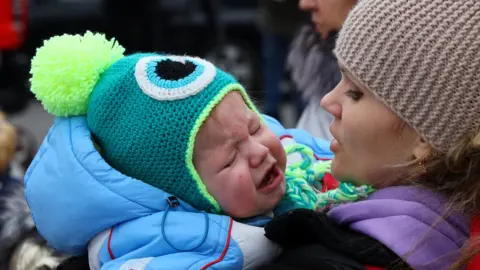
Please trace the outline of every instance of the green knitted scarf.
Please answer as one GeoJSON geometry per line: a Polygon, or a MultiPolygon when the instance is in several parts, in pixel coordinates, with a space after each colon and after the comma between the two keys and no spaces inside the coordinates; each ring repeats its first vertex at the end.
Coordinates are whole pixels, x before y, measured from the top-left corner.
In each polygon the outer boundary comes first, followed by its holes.
{"type": "Polygon", "coordinates": [[[296,152],[303,156],[301,161],[287,166],[285,174],[286,186],[286,193],[276,210],[276,213],[283,212],[299,208],[304,208],[313,210],[317,210],[332,204],[338,204],[356,201],[366,197],[375,190],[371,186],[365,185],[357,186],[349,182],[340,182],[339,187],[335,189],[325,192],[321,192],[323,184],[322,181],[326,173],[330,173],[331,167],[331,160],[325,161],[317,160],[311,148],[305,145],[299,143],[295,143],[284,147],[287,155],[296,152]]]}

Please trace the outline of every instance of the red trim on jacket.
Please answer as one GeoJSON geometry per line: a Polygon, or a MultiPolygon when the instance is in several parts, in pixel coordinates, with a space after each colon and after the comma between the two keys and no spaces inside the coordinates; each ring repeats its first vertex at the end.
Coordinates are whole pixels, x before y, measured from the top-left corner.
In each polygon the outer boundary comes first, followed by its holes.
{"type": "Polygon", "coordinates": [[[113,231],[113,226],[110,230],[108,240],[107,247],[109,255],[112,261],[113,259],[114,261],[115,257],[112,251],[111,246],[111,242],[113,231]]]}
{"type": "Polygon", "coordinates": [[[226,254],[229,248],[231,239],[231,233],[233,224],[233,220],[234,219],[230,218],[230,222],[229,227],[227,240],[223,251],[219,258],[214,261],[211,262],[202,267],[201,270],[207,269],[209,267],[222,261],[226,254]]]}
{"type": "Polygon", "coordinates": [[[286,134],[288,135],[283,135],[278,138],[281,140],[282,140],[286,138],[294,139],[293,138],[293,136],[286,134]]]}
{"type": "MultiPolygon", "coordinates": [[[[229,248],[231,239],[231,233],[233,225],[233,220],[234,219],[230,218],[227,240],[223,251],[219,258],[211,262],[210,262],[201,268],[201,270],[207,269],[209,267],[222,261],[226,254],[229,248]]],[[[111,248],[111,241],[113,232],[113,228],[112,226],[109,233],[107,247],[110,258],[114,261],[115,257],[111,248]]]]}

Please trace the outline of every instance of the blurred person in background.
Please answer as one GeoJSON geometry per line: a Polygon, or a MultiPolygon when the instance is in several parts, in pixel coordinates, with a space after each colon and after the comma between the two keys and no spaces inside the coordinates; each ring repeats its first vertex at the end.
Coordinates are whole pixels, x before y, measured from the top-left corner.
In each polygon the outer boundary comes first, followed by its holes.
{"type": "Polygon", "coordinates": [[[29,139],[28,133],[24,130],[14,126],[8,122],[4,114],[0,112],[0,269],[5,270],[45,270],[54,269],[65,257],[57,253],[47,245],[46,241],[36,231],[34,223],[32,219],[30,210],[26,202],[23,180],[23,174],[30,162],[36,148],[35,142],[29,139]],[[13,172],[16,164],[21,167],[17,173],[13,172]]]}
{"type": "Polygon", "coordinates": [[[8,113],[17,112],[23,109],[27,103],[29,95],[25,82],[21,75],[21,70],[18,64],[18,52],[24,42],[27,25],[27,0],[0,0],[0,109],[8,113]]]}
{"type": "Polygon", "coordinates": [[[302,92],[303,99],[308,103],[299,120],[297,127],[309,131],[314,136],[330,140],[332,139],[329,129],[330,124],[334,118],[320,106],[320,99],[329,92],[340,82],[341,74],[338,67],[337,60],[333,53],[337,33],[340,29],[349,12],[357,2],[357,0],[299,0],[299,8],[311,14],[311,23],[302,26],[292,43],[287,62],[287,68],[290,72],[291,77],[296,89],[302,92]]]}
{"type": "MultiPolygon", "coordinates": [[[[289,47],[294,34],[305,19],[305,15],[302,11],[298,9],[298,0],[259,0],[259,21],[262,34],[262,56],[263,60],[262,81],[262,90],[264,94],[263,101],[263,112],[277,119],[281,120],[279,111],[282,94],[280,86],[285,74],[285,63],[289,47]]],[[[301,102],[294,101],[299,114],[303,108],[301,102]]]]}

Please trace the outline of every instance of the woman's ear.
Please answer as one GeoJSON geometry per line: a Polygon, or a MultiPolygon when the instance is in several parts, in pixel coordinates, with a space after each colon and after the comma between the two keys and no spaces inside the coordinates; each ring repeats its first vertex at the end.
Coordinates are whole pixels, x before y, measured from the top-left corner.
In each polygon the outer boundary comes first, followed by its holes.
{"type": "Polygon", "coordinates": [[[419,136],[416,140],[414,144],[413,151],[414,158],[419,160],[427,158],[428,156],[432,154],[433,150],[431,146],[423,137],[419,136]]]}

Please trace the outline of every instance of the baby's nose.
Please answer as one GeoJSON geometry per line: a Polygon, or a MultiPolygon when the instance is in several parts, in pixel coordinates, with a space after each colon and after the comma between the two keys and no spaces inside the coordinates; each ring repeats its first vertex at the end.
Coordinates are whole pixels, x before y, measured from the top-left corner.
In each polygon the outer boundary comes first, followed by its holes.
{"type": "Polygon", "coordinates": [[[265,146],[261,144],[252,144],[251,149],[249,161],[252,168],[256,168],[260,166],[267,157],[269,153],[269,149],[265,146]]]}

